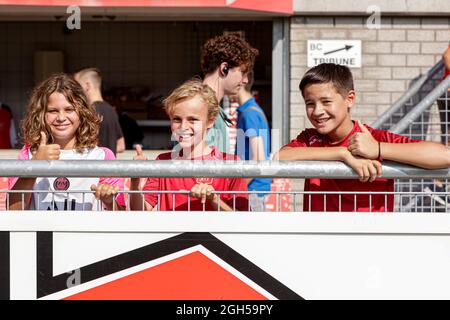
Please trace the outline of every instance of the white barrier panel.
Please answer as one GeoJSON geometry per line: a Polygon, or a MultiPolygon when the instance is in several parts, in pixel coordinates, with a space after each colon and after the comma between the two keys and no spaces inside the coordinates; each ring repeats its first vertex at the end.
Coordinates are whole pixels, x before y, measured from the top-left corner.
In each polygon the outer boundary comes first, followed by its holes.
{"type": "Polygon", "coordinates": [[[9,299],[242,299],[450,299],[450,214],[355,213],[199,213],[177,212],[169,213],[119,212],[18,212],[11,211],[0,214],[0,298],[9,299]]]}

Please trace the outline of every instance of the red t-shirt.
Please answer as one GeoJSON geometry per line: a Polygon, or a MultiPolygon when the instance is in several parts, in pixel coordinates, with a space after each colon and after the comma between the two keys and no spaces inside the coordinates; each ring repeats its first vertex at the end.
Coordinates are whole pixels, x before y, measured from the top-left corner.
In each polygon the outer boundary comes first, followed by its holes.
{"type": "MultiPolygon", "coordinates": [[[[373,195],[370,201],[370,195],[356,195],[356,202],[355,199],[355,191],[362,192],[394,192],[394,179],[376,179],[375,181],[363,183],[355,179],[322,179],[314,178],[305,180],[305,191],[315,191],[319,192],[332,191],[349,192],[346,194],[329,194],[325,196],[324,194],[311,195],[305,194],[303,207],[304,211],[341,211],[376,212],[393,211],[394,203],[394,199],[393,195],[373,195]],[[326,201],[326,209],[323,208],[326,201]]],[[[341,142],[332,145],[327,136],[317,133],[316,129],[307,129],[300,133],[297,138],[293,140],[285,146],[292,147],[348,147],[350,137],[357,132],[362,132],[356,122],[352,130],[341,142]]],[[[414,140],[387,131],[374,129],[365,125],[375,139],[380,142],[397,143],[402,143],[419,142],[414,140]]]]}
{"type": "MultiPolygon", "coordinates": [[[[248,198],[247,194],[239,194],[239,191],[247,192],[247,184],[245,179],[241,178],[148,178],[143,189],[145,191],[174,191],[185,190],[190,191],[194,185],[200,182],[206,183],[212,185],[216,191],[236,191],[236,194],[220,194],[220,201],[225,201],[232,209],[235,205],[236,210],[244,211],[248,211],[248,198]],[[234,195],[237,198],[234,200],[234,195]]],[[[168,193],[164,194],[160,194],[160,205],[158,210],[163,211],[186,211],[189,209],[192,211],[203,211],[203,206],[201,199],[195,198],[186,194],[179,194],[168,193]],[[190,198],[190,209],[187,203],[190,198]]],[[[192,160],[238,160],[237,156],[220,152],[216,147],[212,147],[212,152],[208,155],[192,160]]],[[[146,193],[144,197],[147,202],[153,207],[158,203],[158,194],[146,193]]],[[[156,160],[172,160],[170,151],[157,156],[156,160]]],[[[217,211],[217,207],[212,206],[207,199],[205,207],[205,211],[217,211]]]]}

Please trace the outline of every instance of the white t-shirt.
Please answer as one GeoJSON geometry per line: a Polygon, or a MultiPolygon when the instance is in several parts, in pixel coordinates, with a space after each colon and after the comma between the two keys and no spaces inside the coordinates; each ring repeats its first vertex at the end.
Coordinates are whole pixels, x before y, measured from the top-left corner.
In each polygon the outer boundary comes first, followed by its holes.
{"type": "MultiPolygon", "coordinates": [[[[30,210],[62,210],[66,211],[79,210],[102,210],[103,206],[100,201],[96,200],[94,194],[90,190],[91,185],[96,185],[100,183],[118,186],[120,190],[123,190],[123,180],[119,178],[95,178],[97,177],[85,178],[55,177],[38,177],[34,185],[33,190],[38,191],[33,194],[30,206],[30,210]]],[[[111,150],[101,147],[96,147],[91,149],[84,149],[82,153],[71,150],[61,150],[60,156],[60,160],[114,160],[115,158],[111,150]]],[[[21,151],[18,158],[24,160],[32,159],[32,155],[28,146],[24,146],[21,151]]],[[[117,202],[123,206],[125,205],[123,194],[117,195],[117,202]]],[[[13,187],[18,178],[10,178],[9,183],[9,189],[13,187]]]]}

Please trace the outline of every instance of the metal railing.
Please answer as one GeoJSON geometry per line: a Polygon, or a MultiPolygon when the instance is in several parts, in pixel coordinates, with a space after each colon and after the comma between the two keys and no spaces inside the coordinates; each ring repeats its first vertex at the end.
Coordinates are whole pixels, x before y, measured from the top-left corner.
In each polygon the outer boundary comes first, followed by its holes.
{"type": "MultiPolygon", "coordinates": [[[[418,119],[427,109],[431,107],[433,103],[439,99],[444,95],[443,99],[448,105],[447,98],[447,92],[450,87],[450,77],[448,77],[444,80],[423,99],[407,114],[395,125],[389,130],[395,133],[402,133],[409,127],[414,124],[414,121],[418,119]]],[[[448,108],[444,109],[448,112],[448,108]]],[[[442,122],[447,122],[446,120],[442,122]]]]}
{"type": "MultiPolygon", "coordinates": [[[[417,81],[413,82],[409,90],[372,124],[373,127],[390,131],[404,135],[414,140],[436,141],[441,143],[450,147],[450,94],[448,90],[450,87],[450,76],[442,81],[443,60],[440,60],[425,74],[420,77],[417,81]],[[434,102],[438,102],[436,109],[434,102]]],[[[401,192],[424,193],[428,192],[445,191],[448,189],[448,179],[418,179],[414,178],[412,179],[395,181],[395,192],[401,192]]],[[[422,207],[422,211],[433,211],[432,204],[434,200],[426,200],[426,197],[415,202],[403,197],[397,207],[403,206],[404,211],[409,211],[408,206],[422,207]]],[[[442,203],[441,199],[436,198],[437,202],[442,203]]]]}
{"type": "MultiPolygon", "coordinates": [[[[266,160],[262,161],[198,160],[155,160],[147,161],[125,160],[102,161],[98,160],[0,160],[0,176],[5,177],[122,177],[165,177],[169,178],[190,177],[254,178],[310,178],[353,179],[359,176],[347,165],[338,161],[272,161],[266,160]]],[[[446,169],[428,170],[394,162],[384,161],[383,165],[382,178],[450,178],[450,168],[446,169]]]]}
{"type": "Polygon", "coordinates": [[[388,123],[393,116],[403,107],[407,104],[418,94],[425,84],[436,76],[443,68],[444,64],[443,60],[441,60],[433,66],[427,73],[421,76],[418,80],[414,82],[408,90],[387,110],[374,122],[370,125],[374,128],[381,128],[383,124],[388,123]]]}
{"type": "Polygon", "coordinates": [[[442,79],[443,61],[441,60],[417,80],[413,80],[410,89],[376,120],[371,126],[375,128],[386,130],[405,135],[413,139],[439,141],[444,144],[449,145],[450,110],[449,95],[448,90],[450,87],[450,78],[442,79]],[[433,108],[436,101],[438,108],[433,108]]]}
{"type": "MultiPolygon", "coordinates": [[[[358,178],[351,168],[341,162],[329,161],[171,161],[72,161],[61,160],[55,161],[1,160],[0,165],[0,176],[13,177],[117,177],[196,177],[253,178],[258,177],[287,178],[354,179],[358,178]]],[[[270,198],[274,210],[269,209],[266,211],[306,211],[313,210],[312,203],[322,202],[321,211],[368,211],[372,211],[372,204],[378,201],[384,211],[390,211],[388,203],[395,203],[394,211],[407,212],[450,212],[450,194],[447,186],[450,175],[450,169],[426,170],[406,165],[385,161],[383,165],[383,178],[392,179],[401,179],[406,184],[413,179],[421,179],[433,182],[433,178],[446,183],[438,191],[431,182],[427,188],[410,191],[399,190],[395,191],[384,190],[379,192],[347,191],[343,192],[283,191],[217,191],[219,202],[226,198],[233,210],[247,211],[251,204],[250,196],[255,193],[270,198]],[[241,196],[247,201],[245,209],[237,207],[237,200],[241,196]],[[288,202],[288,210],[280,204],[288,202]]],[[[43,210],[104,210],[99,201],[92,205],[71,208],[71,197],[80,193],[82,198],[93,197],[93,192],[88,190],[54,191],[14,190],[0,190],[4,194],[5,207],[9,208],[11,194],[18,193],[22,195],[22,208],[26,207],[23,200],[26,193],[32,193],[39,201],[46,196],[50,205],[43,210]],[[59,203],[55,204],[55,197],[59,199],[59,203]]],[[[155,209],[159,210],[162,197],[167,202],[172,203],[170,210],[185,210],[214,211],[220,209],[208,209],[206,205],[198,206],[198,201],[187,190],[175,190],[173,191],[149,191],[145,193],[156,195],[158,201],[155,209]],[[186,207],[176,208],[177,197],[187,198],[186,207]]],[[[130,208],[130,193],[143,193],[145,192],[124,190],[126,207],[130,208]]]]}

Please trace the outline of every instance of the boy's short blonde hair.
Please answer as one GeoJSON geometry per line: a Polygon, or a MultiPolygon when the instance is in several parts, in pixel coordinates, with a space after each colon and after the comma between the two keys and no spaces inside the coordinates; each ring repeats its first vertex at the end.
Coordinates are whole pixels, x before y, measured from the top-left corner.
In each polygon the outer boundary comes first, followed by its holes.
{"type": "Polygon", "coordinates": [[[197,96],[201,98],[207,108],[207,116],[209,121],[214,121],[219,113],[219,109],[220,107],[214,91],[208,85],[204,84],[199,80],[194,79],[187,81],[173,91],[163,102],[166,113],[170,116],[175,105],[187,99],[193,98],[197,96]]]}

